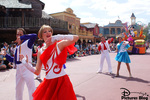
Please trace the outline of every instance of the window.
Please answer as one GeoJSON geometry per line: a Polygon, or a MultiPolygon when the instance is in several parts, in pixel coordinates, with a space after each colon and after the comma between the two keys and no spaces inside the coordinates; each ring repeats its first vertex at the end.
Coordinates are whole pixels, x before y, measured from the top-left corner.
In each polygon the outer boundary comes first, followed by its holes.
{"type": "Polygon", "coordinates": [[[98,33],[98,29],[96,27],[96,35],[98,33]]]}
{"type": "Polygon", "coordinates": [[[72,25],[72,29],[74,29],[74,25],[72,25]]]}
{"type": "Polygon", "coordinates": [[[83,30],[86,31],[85,27],[83,30]]]}
{"type": "Polygon", "coordinates": [[[71,25],[69,23],[69,29],[71,29],[71,25]]]}

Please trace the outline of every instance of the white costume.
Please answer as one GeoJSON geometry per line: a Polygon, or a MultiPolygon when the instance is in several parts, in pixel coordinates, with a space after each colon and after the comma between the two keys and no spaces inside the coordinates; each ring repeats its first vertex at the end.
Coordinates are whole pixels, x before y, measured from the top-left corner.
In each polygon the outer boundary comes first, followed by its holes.
{"type": "Polygon", "coordinates": [[[111,64],[109,53],[110,49],[108,41],[106,41],[103,45],[102,41],[99,45],[101,48],[101,54],[100,67],[98,71],[98,72],[102,72],[103,68],[103,66],[105,58],[106,58],[106,59],[108,66],[108,72],[112,73],[112,69],[111,64]],[[106,48],[106,50],[104,50],[104,44],[106,48]]]}
{"type": "MultiPolygon", "coordinates": [[[[16,100],[22,100],[24,85],[26,83],[28,88],[29,96],[29,100],[32,100],[33,99],[32,95],[35,90],[34,74],[31,72],[25,67],[22,66],[25,66],[21,63],[22,64],[16,64],[17,68],[16,77],[16,100]]],[[[29,40],[26,41],[16,48],[17,50],[17,61],[19,61],[19,52],[20,50],[19,50],[21,46],[21,51],[20,54],[27,55],[28,55],[28,58],[29,62],[32,62],[32,49],[28,48],[27,44],[29,40]]]]}
{"type": "Polygon", "coordinates": [[[19,54],[23,54],[25,57],[27,54],[29,62],[31,63],[32,61],[32,47],[31,45],[29,49],[29,44],[32,45],[33,45],[34,39],[31,40],[31,39],[27,39],[29,40],[24,41],[21,45],[17,46],[15,52],[15,57],[12,57],[9,55],[8,54],[5,56],[8,61],[13,62],[14,62],[17,68],[16,73],[16,100],[21,100],[23,99],[23,95],[24,85],[26,83],[28,88],[29,98],[29,100],[32,100],[33,99],[32,95],[35,90],[34,74],[28,70],[20,60],[19,58],[19,54]],[[29,41],[30,40],[32,41],[32,43],[29,41]]]}

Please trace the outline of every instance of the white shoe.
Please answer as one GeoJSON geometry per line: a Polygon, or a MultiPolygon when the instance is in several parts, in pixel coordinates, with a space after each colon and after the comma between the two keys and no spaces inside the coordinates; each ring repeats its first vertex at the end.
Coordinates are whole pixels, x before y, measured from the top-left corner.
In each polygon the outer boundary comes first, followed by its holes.
{"type": "Polygon", "coordinates": [[[129,74],[129,78],[132,78],[132,76],[133,75],[129,74]]]}
{"type": "Polygon", "coordinates": [[[101,74],[102,72],[101,71],[97,71],[97,74],[101,74]]]}

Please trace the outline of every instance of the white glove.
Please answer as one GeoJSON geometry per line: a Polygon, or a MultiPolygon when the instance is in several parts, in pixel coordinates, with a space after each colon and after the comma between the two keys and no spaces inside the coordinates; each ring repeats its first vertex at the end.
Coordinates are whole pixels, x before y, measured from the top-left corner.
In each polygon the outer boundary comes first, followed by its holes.
{"type": "Polygon", "coordinates": [[[129,42],[128,41],[124,41],[123,44],[124,45],[126,46],[129,42]]]}
{"type": "Polygon", "coordinates": [[[51,40],[53,43],[56,39],[58,41],[61,40],[67,40],[72,41],[73,39],[73,35],[55,35],[54,37],[53,35],[51,40]]]}

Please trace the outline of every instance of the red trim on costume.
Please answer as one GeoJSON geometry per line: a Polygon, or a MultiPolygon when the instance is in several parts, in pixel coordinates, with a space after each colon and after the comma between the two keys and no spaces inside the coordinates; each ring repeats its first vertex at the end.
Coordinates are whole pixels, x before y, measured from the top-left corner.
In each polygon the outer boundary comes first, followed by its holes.
{"type": "MultiPolygon", "coordinates": [[[[48,73],[52,68],[54,64],[54,56],[53,54],[52,61],[52,66],[50,68],[47,63],[46,68],[47,66],[46,72],[46,76],[48,73]]],[[[44,67],[45,67],[45,66],[44,65],[44,67]]]]}
{"type": "MultiPolygon", "coordinates": [[[[100,43],[103,43],[104,47],[104,50],[107,50],[106,45],[105,46],[106,41],[100,43]]],[[[109,45],[112,41],[113,43],[113,38],[112,38],[108,40],[109,45]]],[[[100,52],[101,48],[102,50],[101,45],[99,45],[98,49],[100,52]]]]}
{"type": "Polygon", "coordinates": [[[113,43],[113,38],[112,38],[108,40],[109,45],[112,41],[113,43]]]}
{"type": "MultiPolygon", "coordinates": [[[[69,54],[73,54],[76,50],[77,52],[77,48],[74,47],[74,43],[69,46],[64,48],[58,56],[56,56],[55,60],[53,57],[52,60],[53,58],[55,63],[57,63],[61,68],[63,64],[66,63],[67,56],[67,52],[68,50],[69,54]]],[[[56,43],[58,42],[55,42],[55,43],[51,45],[41,54],[40,58],[45,67],[47,64],[47,62],[52,55],[54,51],[52,50],[56,49],[56,43]]]]}
{"type": "Polygon", "coordinates": [[[99,52],[101,49],[101,45],[99,45],[98,48],[99,52]]]}

